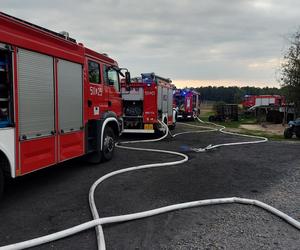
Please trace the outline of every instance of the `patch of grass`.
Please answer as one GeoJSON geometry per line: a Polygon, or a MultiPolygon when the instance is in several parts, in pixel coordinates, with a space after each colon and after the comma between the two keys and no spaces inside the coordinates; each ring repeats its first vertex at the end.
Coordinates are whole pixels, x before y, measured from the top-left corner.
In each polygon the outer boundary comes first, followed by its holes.
{"type": "Polygon", "coordinates": [[[239,128],[241,124],[241,122],[239,121],[230,121],[226,122],[213,122],[219,125],[225,126],[227,128],[239,128]]]}
{"type": "MultiPolygon", "coordinates": [[[[257,124],[257,122],[256,118],[252,118],[253,117],[249,118],[242,118],[238,121],[234,121],[218,122],[213,122],[219,125],[221,125],[230,128],[238,128],[243,124],[257,124]]],[[[204,115],[200,115],[200,119],[206,122],[208,122],[208,120],[209,116],[214,115],[214,112],[209,112],[204,115]]]]}
{"type": "Polygon", "coordinates": [[[210,112],[207,112],[203,114],[200,115],[200,119],[206,122],[208,122],[208,120],[209,116],[214,115],[214,112],[212,111],[208,111],[210,112]]]}
{"type": "MultiPolygon", "coordinates": [[[[286,140],[283,135],[281,135],[275,134],[270,132],[270,133],[264,131],[256,130],[251,130],[243,128],[240,128],[241,125],[246,124],[257,124],[257,119],[252,117],[249,118],[246,117],[242,118],[238,121],[215,122],[216,124],[221,125],[226,127],[228,131],[245,134],[249,135],[265,137],[269,139],[270,140],[286,140]]],[[[208,118],[210,115],[214,115],[214,112],[210,112],[203,116],[200,115],[200,119],[206,122],[208,122],[208,118]]],[[[195,122],[195,124],[200,124],[197,122],[195,122]]]]}
{"type": "Polygon", "coordinates": [[[249,118],[241,118],[240,120],[241,124],[257,124],[257,119],[253,117],[249,118]]]}
{"type": "Polygon", "coordinates": [[[220,122],[216,122],[217,124],[222,125],[229,128],[238,128],[241,126],[239,125],[248,124],[257,124],[257,120],[254,118],[242,118],[238,121],[232,121],[220,122]]]}
{"type": "Polygon", "coordinates": [[[254,130],[243,129],[231,130],[229,129],[228,131],[239,133],[250,135],[264,137],[268,138],[270,140],[286,140],[283,135],[274,134],[272,133],[268,133],[264,131],[254,130]]]}
{"type": "MultiPolygon", "coordinates": [[[[246,119],[234,122],[235,121],[227,122],[213,122],[219,125],[222,125],[226,127],[225,131],[227,131],[235,133],[239,133],[249,135],[264,137],[268,138],[269,140],[278,141],[296,141],[300,142],[300,140],[290,139],[285,139],[283,135],[281,135],[275,134],[270,132],[270,133],[264,131],[256,130],[251,130],[243,128],[239,128],[241,124],[257,124],[256,120],[254,119],[248,118],[250,119],[246,119]]],[[[195,121],[191,122],[187,122],[190,124],[197,125],[201,125],[198,121],[195,121]]],[[[205,117],[200,116],[199,118],[204,121],[208,121],[208,117],[206,120],[205,117]]],[[[211,126],[213,128],[217,128],[215,126],[211,126]]],[[[207,126],[210,126],[210,125],[207,124],[207,126]]]]}

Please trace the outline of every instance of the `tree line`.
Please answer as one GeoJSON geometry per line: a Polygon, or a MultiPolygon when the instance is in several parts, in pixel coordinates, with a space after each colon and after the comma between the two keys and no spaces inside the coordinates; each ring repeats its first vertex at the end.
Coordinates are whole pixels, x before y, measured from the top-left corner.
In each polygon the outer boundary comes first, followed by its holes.
{"type": "Polygon", "coordinates": [[[245,95],[284,95],[285,93],[284,88],[266,87],[263,88],[246,86],[244,87],[239,87],[235,86],[229,87],[219,86],[221,87],[206,86],[208,87],[198,87],[194,89],[199,92],[201,95],[201,100],[204,101],[217,101],[217,102],[221,101],[227,103],[241,103],[245,95]]]}

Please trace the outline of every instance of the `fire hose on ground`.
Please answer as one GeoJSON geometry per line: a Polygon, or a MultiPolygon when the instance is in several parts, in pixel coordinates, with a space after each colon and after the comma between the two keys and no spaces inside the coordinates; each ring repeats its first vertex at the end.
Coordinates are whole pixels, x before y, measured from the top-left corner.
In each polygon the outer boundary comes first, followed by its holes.
{"type": "MultiPolygon", "coordinates": [[[[123,215],[100,218],[99,213],[95,204],[94,194],[98,185],[109,178],[124,173],[143,169],[163,167],[178,165],[188,161],[188,156],[182,153],[173,151],[145,148],[139,148],[124,146],[124,144],[147,142],[153,142],[162,140],[167,137],[169,132],[167,124],[162,124],[165,128],[165,135],[157,139],[122,142],[122,144],[117,144],[118,148],[130,150],[151,152],[168,154],[182,157],[183,159],[169,162],[148,164],[131,167],[115,171],[107,174],[97,180],[90,189],[89,196],[89,200],[91,211],[93,216],[93,220],[81,224],[55,233],[29,240],[1,247],[0,250],[25,249],[47,243],[67,237],[89,229],[95,227],[97,236],[98,249],[102,250],[106,249],[104,235],[102,227],[103,225],[123,222],[145,218],[177,210],[202,206],[221,204],[230,204],[234,203],[252,205],[259,207],[279,217],[300,231],[300,222],[275,208],[267,204],[257,200],[234,197],[228,198],[222,198],[202,200],[176,204],[155,209],[142,212],[134,213],[123,215]]],[[[214,123],[208,123],[204,122],[198,118],[199,122],[212,125],[220,128],[213,128],[206,126],[201,126],[190,124],[186,124],[184,125],[205,129],[205,130],[184,132],[172,135],[174,137],[188,133],[197,133],[218,131],[224,134],[235,135],[258,139],[254,141],[225,143],[214,145],[210,145],[204,148],[193,148],[192,150],[196,152],[204,152],[218,147],[239,145],[261,143],[268,141],[268,139],[264,137],[233,133],[232,132],[224,131],[225,127],[214,123]]]]}

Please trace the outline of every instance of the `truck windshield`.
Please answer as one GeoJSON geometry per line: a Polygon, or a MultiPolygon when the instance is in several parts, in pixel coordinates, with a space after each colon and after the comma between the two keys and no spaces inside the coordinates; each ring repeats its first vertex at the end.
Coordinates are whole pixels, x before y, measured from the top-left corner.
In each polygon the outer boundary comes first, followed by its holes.
{"type": "Polygon", "coordinates": [[[176,95],[175,98],[176,107],[178,107],[180,109],[184,109],[185,97],[181,95],[176,95]]]}

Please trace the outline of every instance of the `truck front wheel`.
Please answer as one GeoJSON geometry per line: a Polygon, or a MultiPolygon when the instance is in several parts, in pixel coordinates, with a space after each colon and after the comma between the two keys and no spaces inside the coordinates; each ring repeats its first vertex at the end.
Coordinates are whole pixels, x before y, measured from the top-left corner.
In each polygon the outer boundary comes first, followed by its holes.
{"type": "Polygon", "coordinates": [[[291,139],[293,135],[293,129],[291,128],[286,128],[284,131],[284,137],[287,139],[291,139]]]}
{"type": "Polygon", "coordinates": [[[89,163],[92,164],[98,164],[102,162],[102,153],[99,149],[99,151],[96,151],[89,154],[85,156],[84,160],[89,163]]]}
{"type": "Polygon", "coordinates": [[[297,138],[300,139],[300,126],[299,126],[295,128],[295,133],[297,138]]]}
{"type": "Polygon", "coordinates": [[[104,161],[108,161],[112,159],[115,147],[115,141],[116,143],[115,136],[113,129],[109,127],[106,127],[104,130],[103,141],[102,156],[102,160],[104,161]]]}

